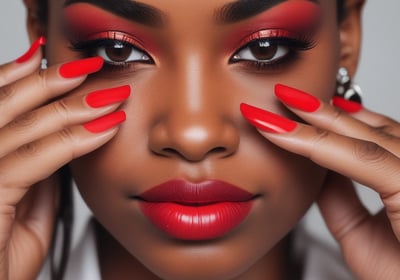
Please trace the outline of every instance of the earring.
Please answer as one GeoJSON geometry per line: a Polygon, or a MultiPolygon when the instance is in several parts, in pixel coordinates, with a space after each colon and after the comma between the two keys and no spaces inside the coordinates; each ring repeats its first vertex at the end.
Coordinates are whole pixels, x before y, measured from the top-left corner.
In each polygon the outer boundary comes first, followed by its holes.
{"type": "Polygon", "coordinates": [[[41,68],[42,70],[47,69],[48,65],[47,64],[47,59],[46,58],[42,58],[41,64],[41,68]]]}
{"type": "Polygon", "coordinates": [[[338,71],[337,76],[336,91],[335,96],[338,96],[350,101],[356,102],[361,104],[362,102],[362,91],[360,87],[352,81],[350,77],[347,69],[343,67],[341,67],[338,71]]]}

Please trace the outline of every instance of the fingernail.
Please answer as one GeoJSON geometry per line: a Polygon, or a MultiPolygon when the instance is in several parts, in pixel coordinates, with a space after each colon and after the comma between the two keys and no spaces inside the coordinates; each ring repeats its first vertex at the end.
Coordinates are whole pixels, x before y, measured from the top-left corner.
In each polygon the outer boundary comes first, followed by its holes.
{"type": "Polygon", "coordinates": [[[120,124],[126,120],[126,116],[125,112],[121,111],[117,111],[94,120],[87,123],[83,125],[86,130],[93,133],[100,133],[112,128],[120,124]]]}
{"type": "Polygon", "coordinates": [[[344,98],[338,96],[334,96],[332,99],[332,104],[336,107],[346,112],[351,113],[356,113],[360,111],[363,107],[362,104],[359,103],[354,101],[347,100],[344,98]]]}
{"type": "Polygon", "coordinates": [[[69,62],[62,65],[59,70],[60,75],[64,78],[73,78],[94,73],[98,71],[102,68],[104,62],[103,58],[99,57],[90,57],[92,58],[88,58],[80,60],[69,62]]]}
{"type": "Polygon", "coordinates": [[[124,86],[96,91],[89,94],[86,98],[86,102],[89,106],[93,108],[97,108],[109,105],[115,103],[121,102],[127,99],[130,95],[131,89],[129,85],[124,86]]]}
{"type": "Polygon", "coordinates": [[[38,49],[42,46],[46,44],[46,38],[43,36],[41,36],[32,44],[28,51],[21,56],[17,59],[16,60],[17,63],[22,63],[26,62],[31,59],[38,49]]]}
{"type": "Polygon", "coordinates": [[[294,88],[279,84],[275,85],[275,94],[279,100],[289,106],[302,111],[307,112],[314,112],[320,107],[321,103],[316,97],[305,92],[298,90],[294,88]]]}
{"type": "Polygon", "coordinates": [[[243,103],[240,105],[240,109],[243,115],[247,120],[251,124],[260,129],[266,132],[276,133],[280,134],[281,133],[287,133],[293,131],[297,127],[297,123],[291,120],[278,115],[247,104],[243,103]]]}

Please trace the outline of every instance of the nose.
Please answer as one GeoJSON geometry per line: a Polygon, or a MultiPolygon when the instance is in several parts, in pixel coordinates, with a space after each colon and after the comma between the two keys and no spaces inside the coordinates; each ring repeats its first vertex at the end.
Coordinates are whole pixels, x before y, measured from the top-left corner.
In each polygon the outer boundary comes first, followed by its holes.
{"type": "Polygon", "coordinates": [[[240,111],[234,109],[234,98],[227,98],[231,93],[225,95],[223,82],[211,76],[209,71],[202,70],[199,62],[194,61],[186,66],[184,71],[169,72],[174,82],[171,87],[171,79],[165,79],[164,92],[168,97],[163,104],[163,112],[154,123],[149,134],[149,147],[153,153],[167,157],[177,157],[192,162],[198,162],[210,157],[224,158],[234,154],[237,150],[239,145],[239,135],[234,116],[240,111]]]}
{"type": "Polygon", "coordinates": [[[237,131],[234,125],[223,118],[218,118],[218,113],[203,112],[206,114],[189,115],[191,114],[182,110],[176,110],[173,114],[157,123],[152,129],[149,139],[149,145],[151,150],[156,154],[168,157],[179,157],[188,161],[193,162],[201,161],[208,157],[218,157],[220,158],[227,157],[235,153],[239,144],[239,139],[237,131]]]}

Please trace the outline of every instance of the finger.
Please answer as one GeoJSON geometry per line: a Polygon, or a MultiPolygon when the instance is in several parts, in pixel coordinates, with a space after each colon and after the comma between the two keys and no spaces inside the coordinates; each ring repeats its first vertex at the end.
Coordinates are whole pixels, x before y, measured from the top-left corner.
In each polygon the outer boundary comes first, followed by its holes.
{"type": "Polygon", "coordinates": [[[353,185],[350,180],[338,174],[330,173],[317,201],[319,207],[322,215],[328,227],[332,234],[339,243],[346,261],[358,279],[397,279],[400,272],[396,260],[400,259],[400,246],[393,234],[386,216],[381,214],[372,217],[360,201],[353,185]],[[367,264],[374,264],[373,266],[367,264]]]}
{"type": "Polygon", "coordinates": [[[9,274],[12,275],[12,279],[32,279],[32,275],[38,274],[46,256],[52,239],[57,210],[57,203],[56,198],[58,197],[59,183],[53,175],[52,177],[36,184],[29,189],[28,193],[19,204],[17,208],[17,216],[12,227],[12,234],[8,243],[9,247],[10,270],[9,274]],[[18,269],[21,261],[28,261],[23,270],[18,269]],[[29,250],[30,254],[25,253],[29,250]]]}
{"type": "MultiPolygon", "coordinates": [[[[336,133],[354,138],[370,141],[378,144],[387,149],[391,152],[400,155],[400,150],[399,139],[377,127],[370,126],[366,123],[355,118],[347,113],[319,100],[316,97],[302,91],[289,87],[281,85],[277,85],[275,89],[276,96],[292,111],[308,123],[328,131],[332,131],[336,133]]],[[[367,112],[361,113],[362,110],[355,114],[367,115],[367,112]]],[[[368,115],[372,118],[371,114],[368,115]]]]}
{"type": "Polygon", "coordinates": [[[118,125],[125,120],[125,113],[121,111],[110,114],[85,124],[86,125],[73,126],[21,147],[16,151],[0,160],[0,205],[9,205],[14,206],[20,201],[27,191],[28,187],[48,177],[61,167],[73,159],[88,153],[100,147],[110,140],[118,132],[118,125]]]}
{"type": "Polygon", "coordinates": [[[35,41],[27,52],[14,61],[5,64],[0,66],[0,87],[14,82],[30,74],[38,69],[40,65],[42,56],[40,47],[44,45],[46,41],[44,37],[40,37],[35,41]]]}
{"type": "Polygon", "coordinates": [[[52,176],[32,186],[17,207],[17,217],[14,226],[14,230],[28,231],[38,237],[41,250],[43,258],[48,250],[48,246],[52,237],[53,229],[59,203],[58,204],[59,192],[59,180],[57,175],[52,175],[52,176]]]}
{"type": "Polygon", "coordinates": [[[0,117],[0,128],[13,120],[20,115],[41,105],[56,97],[69,91],[81,84],[85,79],[88,74],[99,71],[102,67],[103,63],[103,59],[99,57],[94,57],[66,63],[65,64],[52,67],[46,70],[40,70],[14,83],[4,86],[0,88],[0,110],[2,114],[0,117]]]}
{"type": "Polygon", "coordinates": [[[246,104],[241,104],[241,110],[243,115],[250,123],[257,127],[262,135],[270,141],[282,148],[297,154],[307,157],[319,165],[328,169],[344,175],[372,188],[380,194],[386,207],[390,219],[397,236],[400,237],[400,203],[398,203],[400,196],[400,188],[398,183],[400,180],[400,159],[380,146],[374,143],[341,135],[304,124],[298,123],[280,116],[246,104]]]}
{"type": "Polygon", "coordinates": [[[344,243],[349,234],[354,234],[359,226],[367,221],[371,217],[368,211],[359,200],[353,185],[352,181],[345,177],[331,172],[328,176],[325,184],[320,194],[317,202],[323,217],[330,231],[337,241],[344,243]]]}
{"type": "Polygon", "coordinates": [[[0,158],[24,145],[69,126],[87,122],[92,119],[94,119],[113,111],[125,100],[130,96],[130,85],[101,90],[92,92],[85,96],[77,95],[71,96],[58,100],[36,110],[25,114],[13,121],[0,130],[0,158]]]}
{"type": "Polygon", "coordinates": [[[375,112],[369,110],[365,108],[363,108],[363,109],[356,113],[351,115],[353,117],[365,123],[376,128],[377,128],[378,134],[381,130],[382,134],[391,135],[400,138],[400,123],[391,118],[375,112]]]}

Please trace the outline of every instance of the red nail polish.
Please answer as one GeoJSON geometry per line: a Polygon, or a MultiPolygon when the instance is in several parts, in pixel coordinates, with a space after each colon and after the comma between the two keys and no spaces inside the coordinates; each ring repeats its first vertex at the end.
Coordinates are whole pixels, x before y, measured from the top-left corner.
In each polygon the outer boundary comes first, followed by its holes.
{"type": "Polygon", "coordinates": [[[332,100],[332,104],[342,110],[349,113],[356,113],[360,111],[363,107],[362,104],[352,101],[346,99],[338,96],[334,96],[332,100]]]}
{"type": "Polygon", "coordinates": [[[297,126],[296,122],[278,115],[244,103],[240,104],[240,109],[243,115],[251,124],[260,129],[266,132],[277,133],[285,133],[293,131],[297,126]]]}
{"type": "Polygon", "coordinates": [[[86,101],[89,106],[93,108],[97,108],[109,105],[115,103],[121,102],[127,99],[130,95],[131,89],[129,85],[97,91],[91,93],[86,97],[86,101]]]}
{"type": "Polygon", "coordinates": [[[117,111],[94,120],[87,123],[83,125],[85,129],[86,129],[90,132],[94,133],[98,133],[103,132],[116,126],[120,124],[126,120],[126,116],[125,112],[121,111],[117,111]]]}
{"type": "Polygon", "coordinates": [[[71,62],[66,63],[61,66],[59,70],[60,75],[65,78],[73,78],[93,73],[99,71],[103,66],[104,61],[103,58],[99,57],[90,57],[92,58],[88,58],[71,62]]]}
{"type": "Polygon", "coordinates": [[[17,59],[16,60],[17,63],[22,63],[26,62],[31,59],[36,52],[39,48],[40,47],[46,44],[46,38],[43,36],[41,36],[32,44],[28,51],[21,56],[17,59]]]}
{"type": "Polygon", "coordinates": [[[275,94],[279,100],[289,106],[302,111],[309,112],[314,112],[320,107],[321,103],[316,97],[305,92],[296,89],[291,87],[285,86],[278,83],[275,87],[275,94]]]}

